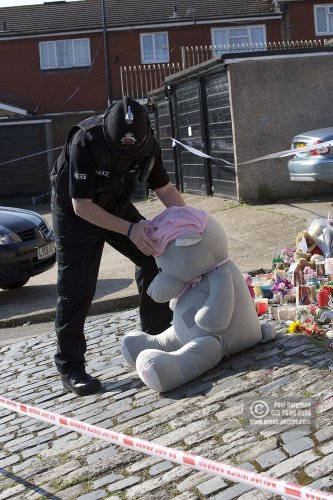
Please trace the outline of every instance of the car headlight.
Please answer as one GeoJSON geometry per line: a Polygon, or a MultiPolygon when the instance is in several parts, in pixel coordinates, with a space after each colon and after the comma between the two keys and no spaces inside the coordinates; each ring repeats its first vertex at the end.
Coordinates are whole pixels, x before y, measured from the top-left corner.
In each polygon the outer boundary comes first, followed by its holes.
{"type": "Polygon", "coordinates": [[[20,237],[16,234],[12,232],[7,228],[3,226],[0,226],[0,245],[4,245],[21,242],[22,241],[20,237]]]}

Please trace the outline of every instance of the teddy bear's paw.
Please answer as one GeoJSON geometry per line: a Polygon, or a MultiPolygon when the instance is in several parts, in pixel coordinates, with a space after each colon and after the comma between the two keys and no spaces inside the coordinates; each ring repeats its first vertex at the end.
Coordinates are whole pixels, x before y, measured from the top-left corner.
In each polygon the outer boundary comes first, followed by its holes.
{"type": "Polygon", "coordinates": [[[160,366],[160,362],[164,357],[164,353],[158,350],[152,349],[148,349],[143,351],[138,355],[136,363],[136,369],[141,380],[150,388],[158,392],[162,392],[166,390],[163,385],[160,379],[159,375],[155,369],[156,362],[160,366]]]}
{"type": "Polygon", "coordinates": [[[131,331],[124,336],[121,343],[121,353],[123,357],[130,366],[134,368],[136,367],[136,360],[140,352],[148,347],[150,336],[143,332],[139,331],[131,331]]]}
{"type": "Polygon", "coordinates": [[[265,343],[272,340],[276,337],[277,333],[275,328],[274,325],[266,321],[262,321],[261,324],[262,339],[261,339],[260,343],[265,343]]]}

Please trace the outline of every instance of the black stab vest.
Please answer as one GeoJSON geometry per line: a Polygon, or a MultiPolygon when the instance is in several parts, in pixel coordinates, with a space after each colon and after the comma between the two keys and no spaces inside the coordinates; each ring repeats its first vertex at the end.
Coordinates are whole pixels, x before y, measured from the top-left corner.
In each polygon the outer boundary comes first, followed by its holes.
{"type": "Polygon", "coordinates": [[[136,189],[138,178],[144,172],[154,155],[156,148],[153,132],[144,150],[136,157],[126,160],[120,158],[110,150],[103,136],[102,123],[103,115],[89,118],[74,126],[70,130],[64,147],[59,157],[56,161],[50,176],[52,192],[52,203],[66,209],[72,209],[71,198],[69,194],[69,185],[70,143],[76,133],[80,130],[85,131],[85,139],[95,162],[95,180],[93,201],[109,212],[121,216],[136,189]]]}

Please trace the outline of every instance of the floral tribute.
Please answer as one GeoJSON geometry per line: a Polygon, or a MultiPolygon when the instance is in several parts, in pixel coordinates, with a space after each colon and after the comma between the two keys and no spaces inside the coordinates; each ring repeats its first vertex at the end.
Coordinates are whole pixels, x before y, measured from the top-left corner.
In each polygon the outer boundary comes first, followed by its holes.
{"type": "Polygon", "coordinates": [[[277,281],[273,284],[272,289],[273,293],[281,293],[282,296],[284,296],[289,292],[287,291],[293,288],[293,287],[292,283],[288,280],[286,279],[282,279],[277,281]]]}
{"type": "Polygon", "coordinates": [[[330,321],[333,315],[329,307],[319,307],[315,304],[312,304],[306,307],[301,311],[300,318],[295,321],[290,322],[286,331],[291,334],[301,333],[301,334],[309,336],[321,336],[326,335],[328,330],[330,321]],[[328,310],[330,312],[327,314],[328,310]]]}
{"type": "Polygon", "coordinates": [[[259,316],[261,310],[258,306],[264,298],[268,303],[268,310],[263,314],[271,320],[276,320],[284,323],[288,334],[300,334],[308,336],[325,336],[332,341],[328,347],[333,350],[333,220],[329,215],[328,218],[315,218],[306,230],[300,232],[295,239],[295,246],[282,248],[273,247],[273,253],[271,270],[252,276],[247,274],[243,275],[259,316]]]}
{"type": "Polygon", "coordinates": [[[326,331],[326,330],[318,325],[314,319],[307,318],[302,322],[299,320],[290,323],[288,327],[288,333],[293,334],[297,333],[301,333],[308,336],[323,335],[325,335],[326,331]]]}

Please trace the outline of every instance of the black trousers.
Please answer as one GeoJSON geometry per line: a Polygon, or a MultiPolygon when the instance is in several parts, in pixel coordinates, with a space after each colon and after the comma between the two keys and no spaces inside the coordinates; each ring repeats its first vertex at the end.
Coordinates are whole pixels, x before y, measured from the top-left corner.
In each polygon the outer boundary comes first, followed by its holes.
{"type": "MultiPolygon", "coordinates": [[[[168,328],[172,319],[172,314],[167,303],[159,304],[153,301],[146,292],[149,285],[158,272],[154,257],[145,256],[126,236],[100,228],[76,216],[72,210],[64,209],[56,205],[52,204],[53,227],[55,231],[58,267],[57,294],[57,305],[55,326],[57,337],[57,352],[55,356],[55,361],[58,371],[63,373],[75,370],[82,367],[85,361],[86,343],[84,332],[84,324],[95,293],[98,275],[104,244],[106,242],[131,260],[135,265],[135,277],[140,297],[140,313],[141,329],[147,333],[155,335],[168,328]]],[[[123,218],[131,222],[137,222],[144,218],[133,205],[129,204],[123,218]]]]}

